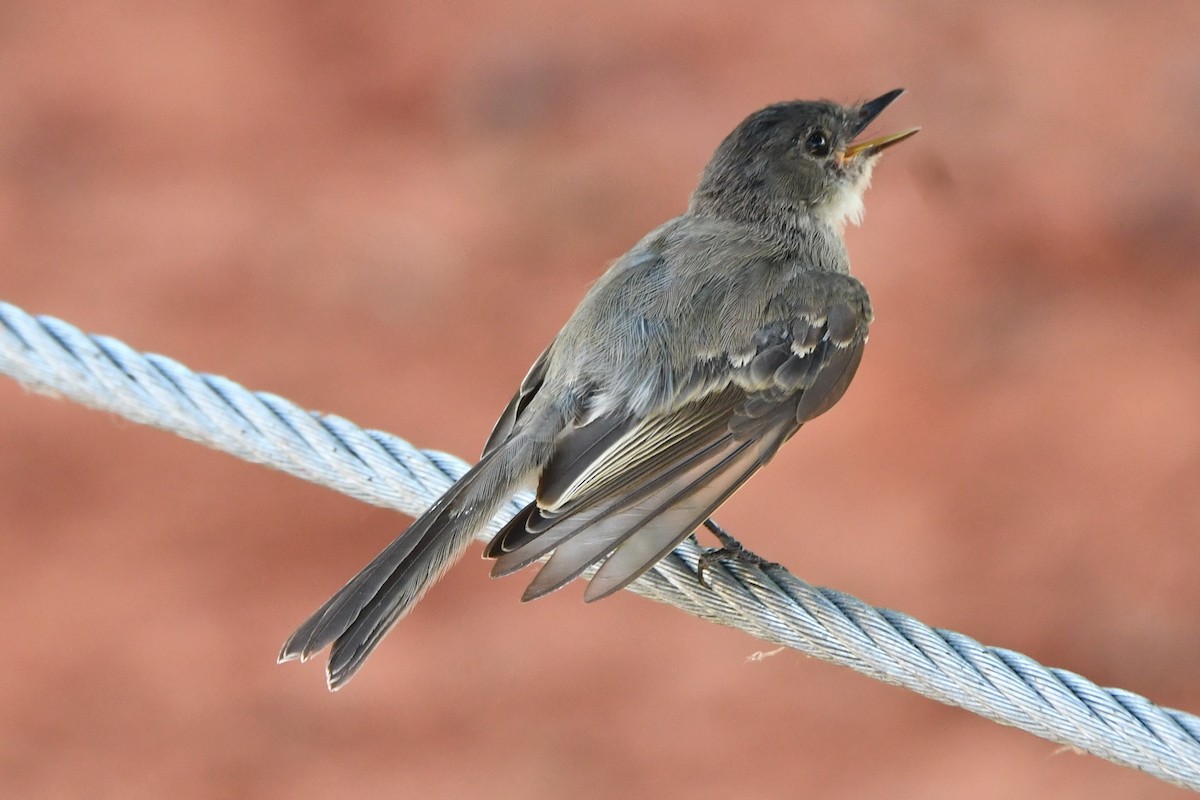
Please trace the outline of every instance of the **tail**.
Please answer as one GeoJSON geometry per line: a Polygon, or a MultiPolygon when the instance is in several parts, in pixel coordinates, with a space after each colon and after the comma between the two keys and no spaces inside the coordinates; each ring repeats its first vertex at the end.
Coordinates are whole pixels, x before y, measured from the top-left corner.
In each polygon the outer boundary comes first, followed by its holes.
{"type": "Polygon", "coordinates": [[[279,663],[295,659],[304,661],[332,644],[326,677],[331,690],[337,690],[353,676],[392,626],[409,612],[430,586],[461,556],[477,531],[485,525],[524,481],[533,464],[518,437],[493,450],[459,480],[403,533],[311,616],[287,639],[278,658],[279,663]]]}

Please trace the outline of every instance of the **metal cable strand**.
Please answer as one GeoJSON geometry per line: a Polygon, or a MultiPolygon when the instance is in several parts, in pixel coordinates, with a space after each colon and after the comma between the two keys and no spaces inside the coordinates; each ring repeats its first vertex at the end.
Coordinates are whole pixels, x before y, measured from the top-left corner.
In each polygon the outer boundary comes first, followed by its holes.
{"type": "MultiPolygon", "coordinates": [[[[1022,654],[983,645],[959,633],[931,628],[905,614],[873,607],[838,591],[811,586],[779,567],[758,568],[738,561],[716,563],[705,571],[703,584],[696,575],[702,548],[691,538],[629,588],[639,595],[676,606],[700,618],[738,628],[768,642],[783,645],[1054,741],[1200,792],[1200,717],[1158,706],[1129,691],[1101,688],[1075,673],[1045,667],[1022,654]]],[[[0,301],[0,370],[37,392],[64,397],[170,431],[253,462],[265,464],[379,506],[418,515],[468,468],[460,459],[434,451],[421,451],[388,433],[362,429],[339,417],[306,411],[275,395],[249,391],[223,377],[194,373],[168,357],[141,354],[112,338],[86,335],[64,321],[31,315],[0,301]]],[[[531,498],[520,495],[492,523],[493,531],[531,498]]]]}

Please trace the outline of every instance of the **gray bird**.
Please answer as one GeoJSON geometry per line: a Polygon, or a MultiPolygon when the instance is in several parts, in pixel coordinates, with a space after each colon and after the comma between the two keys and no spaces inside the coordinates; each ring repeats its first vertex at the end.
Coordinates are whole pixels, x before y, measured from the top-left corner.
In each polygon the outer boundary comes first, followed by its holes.
{"type": "Polygon", "coordinates": [[[506,575],[549,555],[521,598],[526,601],[556,590],[598,563],[583,598],[594,602],[628,585],[674,548],[767,461],[803,425],[838,402],[858,368],[872,316],[868,293],[850,273],[842,232],[846,221],[859,222],[873,167],[881,150],[914,134],[916,129],[859,142],[854,138],[904,90],[849,108],[826,101],[780,103],[752,113],[722,142],[704,171],[685,213],[652,231],[602,275],[530,370],[486,442],[482,458],[400,536],[296,630],[282,649],[278,660],[306,659],[332,644],[326,676],[331,690],[345,685],[392,626],[405,615],[516,491],[536,486],[536,498],[488,543],[484,556],[495,560],[492,576],[506,575]]]}

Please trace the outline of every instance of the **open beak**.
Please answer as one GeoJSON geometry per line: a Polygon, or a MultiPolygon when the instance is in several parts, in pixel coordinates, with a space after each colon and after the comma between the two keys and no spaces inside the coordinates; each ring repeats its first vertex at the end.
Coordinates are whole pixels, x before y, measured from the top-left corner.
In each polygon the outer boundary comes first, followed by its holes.
{"type": "MultiPolygon", "coordinates": [[[[866,155],[873,155],[917,133],[921,128],[912,128],[907,130],[858,142],[853,142],[846,146],[840,158],[842,162],[866,155]]],[[[882,111],[903,93],[904,89],[896,89],[861,105],[859,109],[859,119],[854,130],[855,137],[862,132],[882,111]]]]}

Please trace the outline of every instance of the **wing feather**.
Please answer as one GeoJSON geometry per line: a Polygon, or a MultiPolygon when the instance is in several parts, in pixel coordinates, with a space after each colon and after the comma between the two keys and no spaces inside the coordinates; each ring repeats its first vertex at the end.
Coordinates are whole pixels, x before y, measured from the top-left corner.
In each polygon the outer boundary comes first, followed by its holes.
{"type": "Polygon", "coordinates": [[[593,519],[591,514],[578,516],[560,526],[561,530],[555,532],[555,538],[562,540],[526,590],[523,599],[533,599],[561,587],[630,538],[641,538],[643,529],[658,518],[669,515],[672,506],[685,507],[688,494],[697,492],[704,482],[718,477],[732,460],[750,445],[746,442],[738,443],[727,437],[720,445],[685,467],[674,470],[653,490],[636,502],[608,512],[593,519]]]}
{"type": "Polygon", "coordinates": [[[866,323],[846,304],[836,304],[825,314],[797,318],[791,323],[762,330],[756,355],[731,371],[728,383],[709,386],[709,392],[666,412],[638,419],[613,415],[596,419],[568,433],[541,475],[537,500],[514,518],[489,546],[486,554],[497,558],[492,575],[506,575],[551,554],[522,596],[526,601],[556,590],[601,561],[585,593],[585,601],[598,600],[628,585],[669,552],[762,466],[803,423],[827,410],[842,396],[858,365],[866,338],[866,323]]]}
{"type": "Polygon", "coordinates": [[[517,391],[498,419],[483,449],[483,456],[489,454],[512,434],[522,413],[542,386],[549,364],[549,356],[553,345],[553,341],[534,362],[517,391]]]}

